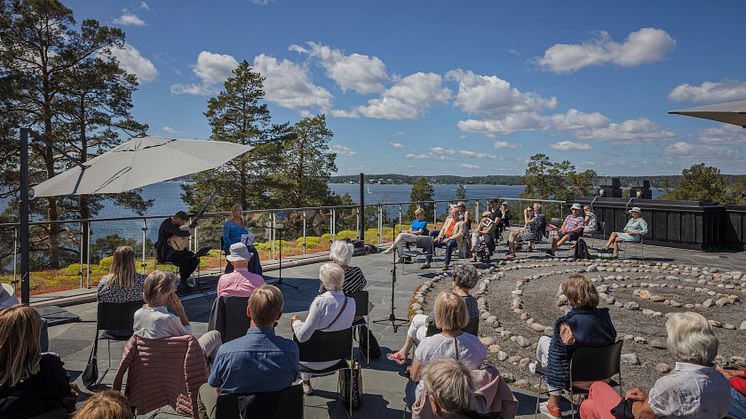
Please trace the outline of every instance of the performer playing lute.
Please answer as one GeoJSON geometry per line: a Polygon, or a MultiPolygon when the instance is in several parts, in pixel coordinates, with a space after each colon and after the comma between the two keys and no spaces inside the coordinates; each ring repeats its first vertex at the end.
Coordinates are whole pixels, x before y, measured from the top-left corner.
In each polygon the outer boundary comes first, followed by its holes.
{"type": "Polygon", "coordinates": [[[166,263],[171,263],[178,267],[180,276],[183,286],[188,288],[189,286],[187,281],[199,264],[199,258],[205,255],[210,250],[209,246],[200,248],[196,254],[188,249],[188,241],[192,231],[197,222],[196,218],[188,228],[184,228],[188,217],[184,211],[179,211],[173,216],[167,218],[161,223],[156,244],[157,258],[159,262],[166,263]]]}

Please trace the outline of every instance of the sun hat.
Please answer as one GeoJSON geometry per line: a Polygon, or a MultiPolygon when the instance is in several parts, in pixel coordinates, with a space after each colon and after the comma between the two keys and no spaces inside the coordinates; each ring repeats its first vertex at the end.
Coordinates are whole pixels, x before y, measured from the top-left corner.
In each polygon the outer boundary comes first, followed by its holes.
{"type": "Polygon", "coordinates": [[[12,307],[20,304],[15,295],[15,289],[11,284],[3,283],[0,289],[0,309],[12,307]]]}
{"type": "Polygon", "coordinates": [[[582,210],[582,209],[579,203],[574,203],[571,207],[571,209],[582,210]]]}
{"type": "Polygon", "coordinates": [[[231,245],[230,248],[230,254],[226,258],[227,260],[232,262],[245,260],[246,261],[251,260],[252,254],[244,243],[239,242],[231,245]]]}
{"type": "Polygon", "coordinates": [[[638,207],[632,207],[628,212],[628,213],[637,212],[639,214],[641,214],[641,209],[638,207]]]}
{"type": "Polygon", "coordinates": [[[490,217],[492,216],[492,212],[488,211],[484,211],[482,214],[482,217],[490,217]]]}
{"type": "Polygon", "coordinates": [[[501,205],[509,206],[508,202],[507,201],[505,201],[501,203],[503,204],[501,205]]]}

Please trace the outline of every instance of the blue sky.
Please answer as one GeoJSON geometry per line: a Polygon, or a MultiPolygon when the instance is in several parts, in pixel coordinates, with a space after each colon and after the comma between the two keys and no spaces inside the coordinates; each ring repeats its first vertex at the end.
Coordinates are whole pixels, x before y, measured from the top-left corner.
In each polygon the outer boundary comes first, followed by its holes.
{"type": "Polygon", "coordinates": [[[138,75],[141,85],[135,96],[135,117],[151,126],[150,134],[190,138],[208,138],[211,132],[203,114],[208,98],[217,92],[238,61],[246,60],[266,77],[265,88],[274,122],[296,121],[304,115],[326,112],[340,174],[379,173],[476,175],[493,174],[522,174],[528,157],[541,151],[555,160],[570,160],[579,168],[610,175],[675,174],[696,162],[719,166],[724,173],[746,174],[746,130],[713,122],[666,114],[668,110],[746,98],[746,60],[741,43],[746,34],[746,3],[739,1],[705,2],[683,1],[568,2],[546,1],[292,1],[288,0],[178,1],[100,1],[66,1],[78,20],[90,17],[125,30],[128,46],[113,53],[126,69],[138,75]]]}

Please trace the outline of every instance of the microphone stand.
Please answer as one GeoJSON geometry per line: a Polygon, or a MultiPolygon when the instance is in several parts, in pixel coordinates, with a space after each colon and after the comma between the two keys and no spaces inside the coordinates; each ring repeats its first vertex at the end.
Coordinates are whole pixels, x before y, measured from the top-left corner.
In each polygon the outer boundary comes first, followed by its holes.
{"type": "MultiPolygon", "coordinates": [[[[395,299],[395,288],[396,278],[397,260],[398,256],[396,251],[392,252],[393,258],[393,262],[391,272],[391,287],[390,308],[390,312],[388,317],[382,319],[374,320],[373,323],[385,323],[390,322],[394,332],[397,333],[398,329],[401,325],[396,322],[402,322],[406,324],[409,320],[401,318],[397,318],[395,314],[395,307],[394,303],[395,299]]],[[[396,227],[395,222],[392,231],[392,242],[395,241],[396,233],[395,231],[396,227]]]]}
{"type": "Polygon", "coordinates": [[[286,286],[296,290],[300,288],[294,285],[283,282],[282,271],[282,231],[285,229],[281,226],[275,226],[273,229],[279,233],[279,259],[278,278],[271,284],[279,287],[282,286],[286,286]]]}

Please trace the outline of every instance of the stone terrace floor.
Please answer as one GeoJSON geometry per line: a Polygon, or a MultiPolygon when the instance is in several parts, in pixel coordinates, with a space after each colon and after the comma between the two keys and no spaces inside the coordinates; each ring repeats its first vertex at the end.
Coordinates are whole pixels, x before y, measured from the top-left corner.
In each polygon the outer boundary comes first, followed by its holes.
{"type": "MultiPolygon", "coordinates": [[[[391,418],[401,418],[404,410],[403,393],[407,380],[402,373],[402,369],[383,358],[368,365],[363,364],[363,386],[365,395],[360,409],[353,412],[355,417],[380,419],[391,418]]],[[[71,375],[82,389],[79,376],[86,364],[95,330],[96,307],[94,302],[65,307],[70,311],[80,316],[80,322],[50,327],[50,350],[60,355],[71,375]]],[[[301,266],[283,268],[283,276],[286,283],[298,286],[298,290],[282,287],[285,297],[285,313],[278,327],[278,334],[287,337],[291,336],[288,320],[294,314],[305,316],[307,308],[317,292],[319,283],[317,274],[320,262],[301,266]]],[[[353,258],[352,264],[361,267],[367,278],[371,300],[377,305],[371,314],[371,320],[388,318],[391,292],[391,256],[376,254],[353,258]]],[[[645,259],[691,265],[709,266],[727,270],[746,270],[746,252],[736,253],[709,253],[645,245],[645,259]]],[[[340,402],[336,401],[336,376],[314,379],[315,395],[305,398],[305,418],[343,418],[347,416],[340,402]]],[[[418,271],[417,265],[407,265],[407,274],[403,275],[398,269],[394,296],[395,312],[398,317],[406,317],[408,302],[417,286],[436,274],[439,270],[418,271]]],[[[202,294],[191,295],[183,300],[196,335],[206,332],[208,315],[215,296],[213,291],[202,294]]],[[[389,322],[374,322],[371,328],[385,353],[390,349],[395,350],[403,343],[406,332],[406,324],[395,333],[389,322]]],[[[521,390],[515,390],[519,400],[519,417],[532,417],[535,407],[534,396],[521,390]]],[[[166,407],[142,417],[178,417],[170,408],[166,407]]],[[[106,367],[107,349],[103,341],[99,348],[99,368],[102,373],[106,367]]],[[[113,343],[111,350],[112,363],[116,366],[123,347],[123,343],[113,343]]],[[[539,258],[544,256],[538,251],[530,254],[520,253],[518,258],[539,258]]],[[[110,386],[113,380],[114,370],[105,375],[104,385],[110,386]]],[[[501,246],[498,256],[498,260],[504,258],[505,247],[501,246]]],[[[270,271],[267,276],[277,275],[277,271],[270,271]]],[[[567,256],[566,250],[557,256],[567,256]]],[[[90,393],[84,390],[84,397],[90,393]]]]}

